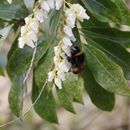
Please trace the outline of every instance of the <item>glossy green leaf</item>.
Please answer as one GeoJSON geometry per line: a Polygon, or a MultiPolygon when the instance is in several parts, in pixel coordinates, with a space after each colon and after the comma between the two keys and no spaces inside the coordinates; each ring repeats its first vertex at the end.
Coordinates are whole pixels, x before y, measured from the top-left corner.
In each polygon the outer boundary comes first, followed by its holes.
{"type": "Polygon", "coordinates": [[[44,41],[38,45],[35,58],[35,62],[39,62],[39,60],[43,58],[47,51],[49,47],[49,44],[44,42],[44,41]]]}
{"type": "Polygon", "coordinates": [[[84,86],[91,99],[91,100],[93,103],[94,104],[99,108],[106,111],[111,111],[113,109],[115,102],[115,97],[113,93],[107,91],[98,84],[95,80],[92,74],[87,65],[88,64],[85,64],[84,69],[83,75],[84,79],[84,86]]]}
{"type": "Polygon", "coordinates": [[[53,46],[51,45],[49,49],[46,53],[38,63],[37,67],[34,74],[35,79],[36,83],[37,86],[40,87],[41,87],[47,78],[47,75],[49,71],[51,71],[53,64],[53,55],[54,57],[53,50],[53,46]]]}
{"type": "Polygon", "coordinates": [[[84,88],[83,79],[81,76],[78,76],[78,79],[74,82],[76,82],[75,88],[73,90],[75,94],[74,95],[73,101],[79,103],[84,104],[83,99],[83,92],[84,88]]]}
{"type": "Polygon", "coordinates": [[[130,32],[128,31],[123,31],[112,28],[111,28],[108,26],[104,27],[106,26],[103,27],[103,25],[97,25],[99,24],[95,25],[91,26],[93,27],[89,26],[88,27],[88,23],[87,21],[85,25],[85,22],[82,27],[82,31],[83,31],[85,35],[93,39],[94,38],[101,38],[105,40],[105,39],[107,40],[111,40],[109,41],[115,42],[123,46],[123,47],[130,48],[130,36],[129,38],[130,32]]]}
{"type": "Polygon", "coordinates": [[[128,8],[127,9],[127,5],[124,0],[110,0],[116,5],[117,5],[118,8],[122,17],[122,23],[128,25],[130,25],[130,12],[128,8]]]}
{"type": "Polygon", "coordinates": [[[62,89],[57,89],[58,97],[61,104],[65,109],[73,113],[75,113],[73,106],[73,101],[75,101],[79,103],[82,103],[83,105],[82,93],[83,95],[83,87],[81,81],[81,79],[79,80],[77,75],[75,75],[71,73],[70,74],[66,74],[66,79],[63,83],[63,85],[62,89]]]}
{"type": "Polygon", "coordinates": [[[27,71],[31,63],[32,56],[33,52],[32,48],[26,46],[22,49],[18,49],[20,48],[16,49],[16,50],[10,58],[7,65],[8,74],[11,76],[17,75],[21,75],[22,74],[26,72],[24,71],[27,71]]]}
{"type": "MultiPolygon", "coordinates": [[[[50,90],[50,88],[52,84],[47,84],[44,89],[44,90],[41,95],[40,97],[34,106],[34,108],[37,114],[43,119],[49,122],[56,123],[58,123],[58,121],[56,113],[56,103],[54,98],[52,94],[52,90],[50,90]]],[[[39,95],[40,92],[41,94],[43,84],[42,86],[37,86],[34,82],[33,84],[33,88],[32,97],[32,101],[35,102],[35,101],[39,95]]]]}
{"type": "Polygon", "coordinates": [[[122,8],[122,3],[124,2],[118,2],[118,5],[116,1],[115,3],[114,0],[81,0],[86,8],[88,9],[86,10],[90,10],[88,11],[92,13],[90,14],[93,14],[99,21],[106,22],[110,22],[122,24],[126,24],[130,25],[130,23],[128,22],[125,21],[130,21],[129,20],[129,15],[128,17],[129,12],[126,6],[123,6],[122,8]],[[125,17],[125,20],[124,19],[125,17]]]}
{"type": "Polygon", "coordinates": [[[26,8],[19,6],[21,5],[10,4],[12,5],[6,4],[0,4],[0,19],[5,19],[9,20],[16,19],[22,19],[26,17],[27,16],[27,12],[26,8]]]}
{"type": "Polygon", "coordinates": [[[16,75],[13,77],[12,84],[9,94],[9,104],[11,109],[14,114],[18,117],[21,115],[22,107],[23,104],[22,103],[23,92],[22,94],[23,90],[23,81],[21,76],[16,75]]]}
{"type": "Polygon", "coordinates": [[[52,41],[53,39],[54,41],[57,35],[57,32],[60,22],[63,11],[63,9],[58,10],[60,11],[54,11],[52,15],[50,23],[50,28],[49,26],[50,30],[49,28],[50,31],[52,41]]]}
{"type": "Polygon", "coordinates": [[[108,57],[120,66],[123,70],[124,74],[126,78],[126,79],[130,79],[130,66],[129,68],[130,64],[130,53],[124,48],[119,44],[115,42],[105,39],[96,37],[96,38],[91,39],[91,38],[86,37],[86,39],[88,43],[89,44],[101,50],[106,53],[108,57]]]}
{"type": "Polygon", "coordinates": [[[124,77],[122,69],[116,64],[107,58],[107,56],[101,51],[93,47],[88,45],[84,45],[84,50],[86,54],[87,58],[87,63],[90,69],[91,70],[94,77],[98,84],[105,89],[113,93],[116,93],[121,95],[130,96],[130,89],[129,89],[126,81],[124,77]]]}
{"type": "Polygon", "coordinates": [[[62,89],[57,89],[58,97],[61,104],[65,109],[73,113],[75,113],[75,111],[73,107],[73,106],[72,102],[73,104],[74,91],[75,87],[77,87],[76,83],[76,79],[71,75],[67,76],[69,75],[65,76],[71,78],[69,79],[68,79],[63,82],[63,86],[62,89]]]}

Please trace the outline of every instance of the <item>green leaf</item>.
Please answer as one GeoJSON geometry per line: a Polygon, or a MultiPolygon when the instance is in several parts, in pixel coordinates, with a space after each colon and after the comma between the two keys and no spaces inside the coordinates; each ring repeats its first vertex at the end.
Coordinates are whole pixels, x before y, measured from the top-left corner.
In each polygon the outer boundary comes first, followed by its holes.
{"type": "Polygon", "coordinates": [[[14,75],[16,76],[13,77],[12,84],[9,94],[9,104],[11,109],[14,114],[18,117],[21,115],[22,107],[23,103],[22,105],[22,100],[23,92],[22,94],[23,90],[23,81],[21,76],[14,75]]]}
{"type": "Polygon", "coordinates": [[[79,103],[84,104],[83,101],[83,87],[84,89],[83,79],[80,75],[76,81],[75,80],[76,84],[74,90],[73,88],[74,94],[74,96],[73,101],[79,103]]]}
{"type": "MultiPolygon", "coordinates": [[[[49,122],[56,123],[58,123],[58,121],[56,113],[56,103],[54,98],[52,94],[52,90],[50,90],[50,88],[52,84],[47,84],[44,89],[44,90],[41,95],[40,97],[34,106],[34,108],[37,114],[43,119],[49,122]]],[[[33,84],[32,99],[32,100],[34,103],[37,98],[39,94],[42,90],[42,86],[37,86],[34,82],[33,84]]]]}
{"type": "Polygon", "coordinates": [[[88,11],[95,16],[99,21],[113,23],[111,22],[116,23],[130,25],[130,22],[127,21],[130,21],[130,16],[129,18],[130,13],[129,11],[123,2],[121,2],[122,0],[95,0],[81,0],[88,11]]]}
{"type": "Polygon", "coordinates": [[[0,76],[4,76],[4,74],[2,66],[0,64],[0,76]]]}
{"type": "Polygon", "coordinates": [[[54,40],[55,40],[55,39],[57,35],[57,30],[60,23],[61,17],[63,13],[63,9],[62,8],[58,11],[54,11],[51,18],[50,25],[50,29],[51,39],[54,40]]]}
{"type": "Polygon", "coordinates": [[[120,13],[122,17],[122,23],[128,25],[130,25],[130,11],[128,9],[126,4],[124,0],[110,0],[115,4],[116,4],[118,8],[120,11],[120,13]]]}
{"type": "Polygon", "coordinates": [[[73,101],[75,101],[79,103],[82,103],[83,105],[82,93],[83,95],[83,86],[81,84],[82,79],[81,81],[81,79],[79,80],[77,75],[75,75],[71,73],[70,74],[66,74],[66,79],[67,80],[63,81],[63,85],[62,89],[57,89],[58,97],[61,104],[65,109],[73,113],[75,113],[75,111],[73,107],[73,101]]]}
{"type": "Polygon", "coordinates": [[[81,0],[86,8],[99,20],[105,22],[114,22],[118,23],[116,22],[121,22],[121,15],[119,10],[117,6],[110,0],[81,0]]]}
{"type": "Polygon", "coordinates": [[[102,27],[104,25],[94,25],[94,27],[90,27],[88,24],[88,23],[87,21],[85,25],[85,22],[82,27],[83,28],[82,30],[86,36],[87,36],[93,39],[94,38],[101,38],[105,40],[105,39],[107,40],[111,40],[109,41],[115,42],[123,46],[123,47],[130,48],[130,36],[129,38],[130,32],[128,31],[123,31],[108,27],[109,26],[104,27],[106,26],[102,27]]]}
{"type": "Polygon", "coordinates": [[[129,89],[126,81],[124,77],[122,69],[116,64],[107,58],[107,56],[101,51],[93,47],[88,45],[84,45],[84,49],[86,54],[87,59],[87,63],[90,69],[91,70],[94,77],[98,84],[104,88],[105,89],[113,93],[115,93],[126,96],[130,96],[130,89],[129,89]]]}
{"type": "Polygon", "coordinates": [[[54,10],[52,10],[49,15],[47,20],[43,23],[44,25],[43,24],[44,28],[45,36],[46,41],[53,42],[54,42],[57,36],[57,32],[60,22],[60,21],[62,14],[62,9],[58,11],[54,10]]]}
{"type": "Polygon", "coordinates": [[[99,108],[106,111],[111,111],[113,109],[115,102],[115,97],[113,93],[107,91],[98,84],[95,80],[92,74],[87,65],[88,64],[85,64],[84,69],[83,76],[84,80],[84,84],[85,88],[91,99],[91,100],[93,103],[94,104],[99,108]]]}
{"type": "Polygon", "coordinates": [[[16,50],[10,58],[7,65],[8,74],[11,76],[17,75],[21,75],[21,74],[25,73],[26,69],[27,71],[29,67],[30,66],[33,52],[32,48],[26,46],[22,49],[18,49],[20,48],[16,49],[16,50]]]}
{"type": "Polygon", "coordinates": [[[73,113],[75,113],[75,111],[73,107],[73,103],[72,105],[74,96],[74,91],[75,87],[77,87],[76,83],[76,79],[72,76],[74,75],[67,75],[67,77],[66,75],[67,79],[63,82],[63,86],[62,89],[57,89],[58,97],[61,104],[65,109],[73,113]],[[69,77],[69,80],[68,78],[69,77]]]}
{"type": "Polygon", "coordinates": [[[27,16],[27,12],[25,8],[24,8],[19,5],[11,4],[12,5],[6,4],[0,4],[0,19],[5,19],[9,20],[18,19],[22,19],[26,17],[27,16]]]}
{"type": "Polygon", "coordinates": [[[8,53],[7,57],[8,61],[9,61],[11,57],[15,52],[18,48],[18,39],[19,35],[18,34],[15,38],[13,43],[8,53]]]}
{"type": "Polygon", "coordinates": [[[130,53],[124,48],[119,44],[115,42],[105,39],[101,38],[95,38],[91,39],[86,37],[87,43],[101,50],[106,53],[108,57],[120,66],[123,70],[124,74],[126,78],[126,79],[130,79],[130,66],[129,68],[130,64],[130,53]]]}
{"type": "Polygon", "coordinates": [[[39,60],[43,58],[47,51],[49,47],[49,44],[44,42],[44,41],[38,45],[35,58],[35,62],[39,62],[39,60]]]}
{"type": "Polygon", "coordinates": [[[41,87],[47,78],[47,75],[50,70],[51,72],[51,69],[53,65],[53,54],[54,56],[53,51],[53,46],[51,45],[46,53],[38,63],[37,67],[34,74],[35,79],[36,83],[37,86],[40,87],[41,87]]]}

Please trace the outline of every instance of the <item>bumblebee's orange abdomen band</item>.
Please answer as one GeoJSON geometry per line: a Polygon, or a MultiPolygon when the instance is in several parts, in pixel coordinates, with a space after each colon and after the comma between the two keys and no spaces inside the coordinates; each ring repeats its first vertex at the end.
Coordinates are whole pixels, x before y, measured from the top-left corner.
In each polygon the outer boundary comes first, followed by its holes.
{"type": "Polygon", "coordinates": [[[74,55],[76,56],[80,56],[85,53],[81,51],[82,52],[80,52],[74,55]]]}

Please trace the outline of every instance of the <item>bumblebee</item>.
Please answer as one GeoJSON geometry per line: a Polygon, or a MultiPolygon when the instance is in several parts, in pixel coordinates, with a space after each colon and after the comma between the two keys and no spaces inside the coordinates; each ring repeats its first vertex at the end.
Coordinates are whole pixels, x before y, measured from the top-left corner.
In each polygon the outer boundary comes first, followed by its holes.
{"type": "Polygon", "coordinates": [[[80,51],[79,47],[73,45],[70,47],[71,57],[69,57],[67,56],[68,63],[69,61],[72,65],[71,69],[69,70],[75,74],[79,74],[83,69],[84,65],[84,58],[85,60],[84,52],[80,51]]]}

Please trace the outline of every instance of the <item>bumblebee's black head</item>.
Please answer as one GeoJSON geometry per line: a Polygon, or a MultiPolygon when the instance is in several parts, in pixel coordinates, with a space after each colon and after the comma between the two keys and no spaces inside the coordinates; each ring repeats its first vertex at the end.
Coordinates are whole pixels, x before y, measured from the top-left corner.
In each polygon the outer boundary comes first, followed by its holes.
{"type": "Polygon", "coordinates": [[[72,55],[74,55],[78,53],[79,51],[80,53],[80,50],[78,46],[76,46],[72,45],[70,49],[72,55]]]}

